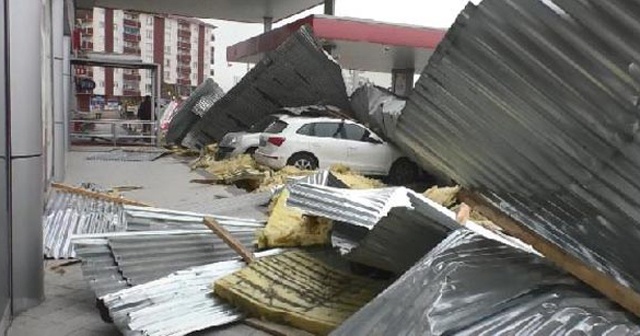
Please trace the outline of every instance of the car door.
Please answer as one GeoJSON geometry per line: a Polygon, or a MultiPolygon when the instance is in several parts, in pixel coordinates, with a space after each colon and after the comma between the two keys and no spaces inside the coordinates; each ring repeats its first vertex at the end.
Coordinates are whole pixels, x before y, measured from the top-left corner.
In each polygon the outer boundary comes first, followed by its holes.
{"type": "Polygon", "coordinates": [[[311,126],[311,136],[308,138],[310,151],[318,158],[320,168],[323,169],[338,163],[345,163],[347,160],[347,148],[341,142],[340,135],[340,122],[314,122],[311,126]]]}
{"type": "Polygon", "coordinates": [[[386,175],[388,172],[389,160],[391,160],[392,152],[389,146],[382,140],[365,128],[360,125],[351,123],[346,123],[340,136],[345,139],[345,145],[347,149],[348,159],[353,169],[364,174],[379,175],[386,175]]]}

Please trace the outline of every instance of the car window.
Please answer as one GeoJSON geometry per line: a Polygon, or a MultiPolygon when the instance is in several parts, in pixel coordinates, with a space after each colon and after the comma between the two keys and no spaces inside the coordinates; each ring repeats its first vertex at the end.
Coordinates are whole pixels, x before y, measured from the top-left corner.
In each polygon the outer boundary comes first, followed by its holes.
{"type": "Polygon", "coordinates": [[[313,124],[306,124],[304,125],[298,129],[297,134],[310,136],[313,135],[313,124]]]}
{"type": "Polygon", "coordinates": [[[339,129],[340,123],[333,123],[327,122],[325,123],[314,123],[313,135],[317,137],[321,137],[330,138],[339,136],[339,129]]]}
{"type": "Polygon", "coordinates": [[[360,141],[364,141],[365,139],[364,138],[366,131],[364,128],[358,125],[352,124],[345,124],[342,130],[341,131],[341,138],[349,140],[360,141]]]}
{"type": "Polygon", "coordinates": [[[288,125],[287,123],[281,120],[277,120],[267,127],[264,131],[264,133],[275,134],[281,133],[288,125]]]}

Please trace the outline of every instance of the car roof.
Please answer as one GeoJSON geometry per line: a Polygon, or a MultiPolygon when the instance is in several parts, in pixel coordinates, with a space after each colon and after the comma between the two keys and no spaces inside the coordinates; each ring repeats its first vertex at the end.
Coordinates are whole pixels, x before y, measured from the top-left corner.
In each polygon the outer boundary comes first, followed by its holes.
{"type": "Polygon", "coordinates": [[[320,122],[343,122],[347,123],[360,124],[356,122],[348,119],[344,119],[328,117],[315,117],[293,116],[284,116],[279,118],[282,120],[290,124],[294,123],[299,124],[305,123],[320,122]]]}

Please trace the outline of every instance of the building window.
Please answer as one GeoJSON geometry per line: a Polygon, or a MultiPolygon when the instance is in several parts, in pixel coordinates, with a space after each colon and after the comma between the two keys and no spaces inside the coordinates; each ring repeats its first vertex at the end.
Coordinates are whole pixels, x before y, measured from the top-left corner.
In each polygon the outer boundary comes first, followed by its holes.
{"type": "Polygon", "coordinates": [[[171,65],[170,59],[165,59],[165,65],[166,67],[170,67],[171,65]]]}
{"type": "Polygon", "coordinates": [[[147,30],[146,33],[147,38],[151,39],[152,37],[153,39],[153,32],[151,30],[147,30]]]}
{"type": "Polygon", "coordinates": [[[114,88],[118,88],[119,86],[118,82],[116,81],[114,81],[114,86],[113,84],[114,88]]]}
{"type": "Polygon", "coordinates": [[[146,84],[145,87],[145,91],[147,92],[151,92],[152,90],[152,85],[150,84],[146,84]]]}
{"type": "Polygon", "coordinates": [[[104,28],[104,22],[103,21],[99,21],[99,26],[100,28],[104,28]]]}
{"type": "Polygon", "coordinates": [[[193,62],[193,68],[197,70],[198,68],[198,63],[197,62],[193,62]]]}
{"type": "Polygon", "coordinates": [[[165,46],[165,54],[167,55],[171,55],[171,47],[169,46],[165,46]]]}
{"type": "Polygon", "coordinates": [[[147,16],[146,20],[146,24],[150,26],[153,25],[154,21],[153,23],[153,17],[151,16],[147,16]]]}
{"type": "Polygon", "coordinates": [[[104,81],[100,81],[99,83],[99,87],[104,88],[105,84],[104,81]]]}
{"type": "Polygon", "coordinates": [[[116,31],[118,30],[118,26],[115,22],[113,25],[113,30],[116,31]]]}
{"type": "Polygon", "coordinates": [[[149,55],[148,55],[145,57],[146,61],[146,62],[151,63],[153,62],[153,56],[149,55]]]}

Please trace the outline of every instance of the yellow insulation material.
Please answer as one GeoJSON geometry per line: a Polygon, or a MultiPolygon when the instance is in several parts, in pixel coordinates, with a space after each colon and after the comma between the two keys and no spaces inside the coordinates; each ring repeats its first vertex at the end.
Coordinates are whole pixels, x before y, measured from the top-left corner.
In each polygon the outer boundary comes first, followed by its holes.
{"type": "Polygon", "coordinates": [[[258,248],[277,247],[294,247],[320,245],[328,244],[330,240],[330,231],[332,227],[332,221],[328,219],[308,216],[304,216],[300,211],[286,206],[286,201],[289,196],[288,190],[283,190],[272,205],[271,214],[264,229],[258,233],[258,248]]]}
{"type": "Polygon", "coordinates": [[[368,189],[381,188],[387,186],[382,182],[375,179],[369,178],[354,172],[347,166],[342,164],[337,164],[330,167],[330,171],[340,180],[352,189],[368,189]]]}
{"type": "Polygon", "coordinates": [[[352,275],[334,269],[309,254],[297,250],[275,256],[262,258],[239,271],[215,282],[214,289],[216,294],[235,305],[240,307],[251,315],[277,323],[283,323],[315,334],[324,335],[328,334],[377,295],[385,287],[386,283],[352,275]]]}
{"type": "Polygon", "coordinates": [[[450,187],[442,187],[434,186],[425,191],[424,196],[437,203],[445,207],[449,208],[457,203],[457,194],[460,192],[461,188],[460,186],[450,187]]]}

